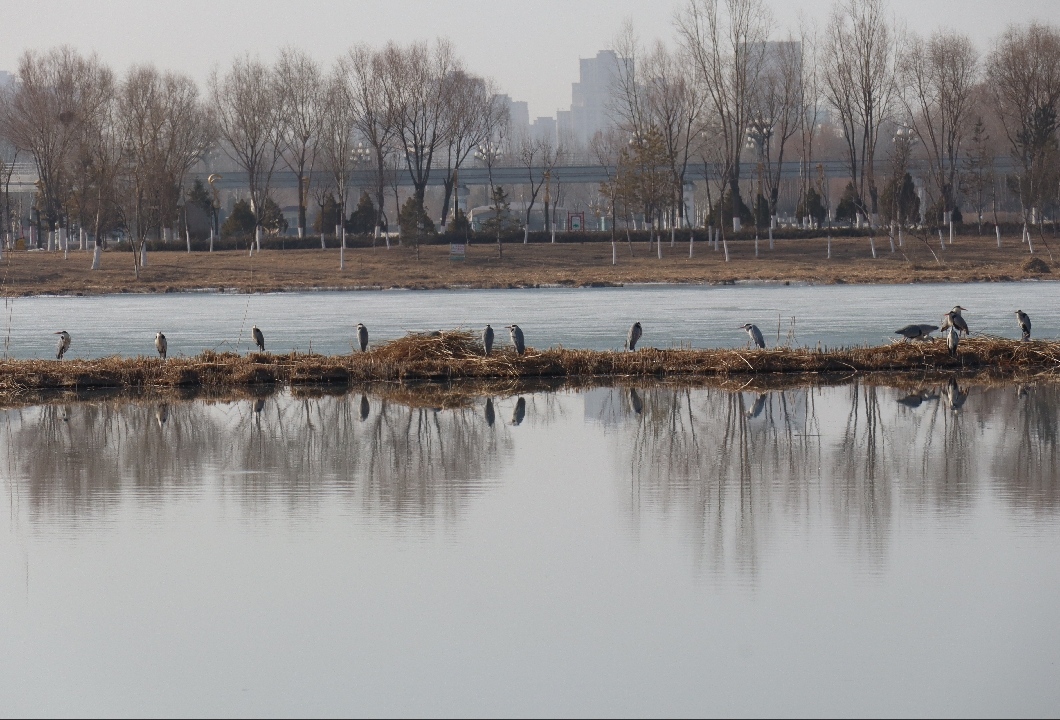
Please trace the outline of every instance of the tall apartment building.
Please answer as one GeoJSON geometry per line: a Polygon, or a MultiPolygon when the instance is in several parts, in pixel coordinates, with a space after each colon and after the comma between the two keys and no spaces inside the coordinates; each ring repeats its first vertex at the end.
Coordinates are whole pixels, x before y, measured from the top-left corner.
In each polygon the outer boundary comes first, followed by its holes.
{"type": "Polygon", "coordinates": [[[559,113],[556,120],[559,125],[566,125],[574,142],[586,145],[596,132],[605,129],[613,124],[610,110],[616,93],[617,81],[630,71],[632,60],[619,57],[614,51],[604,50],[598,52],[595,58],[580,58],[579,81],[572,84],[572,100],[569,113],[570,117],[569,122],[560,122],[559,113]]]}

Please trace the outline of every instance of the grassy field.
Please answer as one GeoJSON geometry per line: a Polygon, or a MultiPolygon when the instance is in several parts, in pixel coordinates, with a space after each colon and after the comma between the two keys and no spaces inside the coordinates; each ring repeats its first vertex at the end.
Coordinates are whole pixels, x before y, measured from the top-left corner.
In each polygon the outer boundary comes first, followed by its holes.
{"type": "Polygon", "coordinates": [[[729,260],[705,242],[697,242],[691,259],[687,242],[662,244],[662,259],[644,243],[617,244],[617,264],[613,264],[610,243],[505,245],[501,258],[495,243],[470,244],[464,261],[450,261],[448,246],[422,246],[418,254],[408,247],[345,250],[345,270],[339,270],[339,250],[266,250],[250,258],[245,252],[152,252],[139,280],[134,277],[132,254],[115,251],[104,253],[102,270],[90,272],[91,255],[73,250],[65,260],[61,253],[8,251],[0,262],[0,292],[9,295],[52,294],[92,294],[126,292],[168,292],[208,288],[255,292],[315,289],[479,287],[483,288],[659,282],[676,283],[722,283],[743,280],[827,283],[885,283],[1007,280],[1050,277],[1052,242],[1035,238],[1035,255],[1015,237],[1004,238],[1000,249],[993,236],[963,235],[942,250],[936,237],[905,237],[904,245],[891,252],[886,234],[875,239],[877,258],[872,257],[868,238],[833,238],[829,260],[826,239],[777,240],[773,250],[761,239],[757,259],[752,241],[729,242],[729,260]]]}

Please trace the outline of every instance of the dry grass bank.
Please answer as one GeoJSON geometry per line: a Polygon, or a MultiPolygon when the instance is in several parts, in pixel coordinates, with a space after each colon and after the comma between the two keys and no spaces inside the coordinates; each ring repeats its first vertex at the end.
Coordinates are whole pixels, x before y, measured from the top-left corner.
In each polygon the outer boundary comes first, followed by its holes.
{"type": "Polygon", "coordinates": [[[1023,381],[1060,375],[1060,342],[1024,342],[980,337],[962,342],[958,356],[950,358],[942,340],[829,350],[800,349],[736,350],[645,349],[634,353],[559,349],[538,352],[530,347],[522,357],[507,347],[485,358],[476,339],[468,332],[454,331],[429,335],[411,335],[382,345],[370,352],[338,356],[213,353],[164,361],[147,357],[65,361],[0,361],[0,397],[13,400],[26,393],[43,390],[81,391],[120,388],[142,390],[151,388],[188,389],[223,392],[227,389],[289,385],[306,394],[326,392],[326,384],[341,388],[362,384],[473,381],[494,389],[540,386],[542,390],[555,381],[628,381],[712,378],[733,387],[761,388],[803,381],[810,375],[847,376],[865,373],[903,373],[917,381],[942,373],[962,372],[1023,381]]]}
{"type": "Polygon", "coordinates": [[[613,266],[610,243],[505,245],[502,259],[494,243],[471,244],[464,262],[450,262],[447,246],[422,246],[418,260],[412,248],[347,249],[345,270],[339,270],[339,250],[267,250],[251,258],[242,252],[152,252],[140,280],[134,279],[130,252],[105,252],[102,271],[89,272],[90,253],[73,251],[67,260],[58,252],[6,252],[0,262],[0,290],[6,294],[91,294],[125,292],[167,292],[208,288],[256,292],[335,288],[434,288],[457,287],[495,288],[558,285],[627,284],[649,282],[688,283],[722,283],[743,280],[830,283],[885,283],[1007,280],[1051,277],[1049,248],[1036,241],[1034,257],[1016,238],[1007,237],[999,250],[993,236],[964,235],[941,251],[937,238],[906,236],[904,246],[891,253],[886,235],[876,237],[877,260],[871,256],[868,238],[833,238],[832,259],[828,260],[826,239],[777,240],[771,252],[765,239],[759,242],[759,257],[755,258],[753,241],[729,242],[730,263],[704,241],[696,242],[694,257],[688,258],[688,243],[663,243],[661,260],[642,243],[618,244],[618,264],[613,266]],[[1032,257],[1046,264],[1028,265],[1032,257]]]}

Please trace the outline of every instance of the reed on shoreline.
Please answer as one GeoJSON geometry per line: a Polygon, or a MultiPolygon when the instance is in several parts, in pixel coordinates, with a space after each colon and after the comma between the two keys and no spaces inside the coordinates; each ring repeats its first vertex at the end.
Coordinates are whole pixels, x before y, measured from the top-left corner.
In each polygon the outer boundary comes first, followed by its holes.
{"type": "Polygon", "coordinates": [[[506,383],[534,379],[594,377],[620,378],[650,378],[724,376],[747,379],[770,375],[808,374],[982,372],[994,375],[1025,376],[1060,372],[1060,342],[1042,341],[1023,342],[987,337],[972,338],[961,343],[958,357],[950,357],[942,340],[833,349],[783,348],[760,350],[728,349],[642,349],[635,352],[596,351],[555,348],[539,351],[529,348],[522,357],[505,347],[484,358],[479,341],[469,332],[457,330],[426,335],[416,333],[378,346],[369,352],[335,356],[298,353],[276,355],[265,353],[237,354],[206,351],[196,356],[172,358],[165,362],[149,357],[111,357],[94,360],[0,360],[0,394],[9,395],[29,390],[52,389],[80,390],[106,388],[224,388],[281,384],[290,386],[384,382],[472,380],[506,383]]]}

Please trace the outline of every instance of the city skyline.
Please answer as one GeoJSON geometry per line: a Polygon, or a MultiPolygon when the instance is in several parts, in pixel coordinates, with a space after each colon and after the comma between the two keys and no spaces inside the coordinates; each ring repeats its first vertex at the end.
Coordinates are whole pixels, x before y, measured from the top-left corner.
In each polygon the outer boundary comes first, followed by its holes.
{"type": "MultiPolygon", "coordinates": [[[[7,37],[15,40],[0,46],[0,69],[14,72],[23,50],[68,44],[83,52],[93,52],[120,73],[133,64],[152,63],[161,68],[186,72],[203,87],[213,67],[224,67],[245,51],[271,62],[283,46],[290,45],[305,50],[320,62],[331,63],[351,45],[362,41],[379,47],[390,39],[401,42],[447,36],[472,72],[496,78],[500,91],[516,102],[527,102],[529,121],[571,111],[573,84],[578,83],[581,65],[610,47],[624,20],[630,19],[644,42],[673,39],[672,18],[681,1],[661,4],[625,0],[580,2],[575,6],[550,0],[536,3],[528,23],[526,5],[510,3],[456,2],[417,3],[406,0],[388,3],[362,2],[336,5],[312,0],[298,4],[304,17],[332,17],[330,22],[287,23],[288,4],[236,1],[219,6],[198,0],[183,3],[181,13],[165,12],[152,5],[123,1],[91,4],[41,0],[31,13],[6,17],[7,37]],[[538,21],[553,19],[540,30],[538,21]],[[272,25],[284,32],[270,35],[272,25]]],[[[1006,25],[1031,21],[1060,22],[1060,3],[1034,0],[1007,7],[1004,20],[984,22],[996,12],[996,4],[985,0],[925,4],[911,0],[889,0],[890,12],[911,30],[923,34],[945,27],[967,34],[983,52],[989,50],[991,42],[1006,25]]],[[[773,39],[780,39],[798,24],[798,11],[809,19],[824,20],[832,3],[826,0],[811,0],[794,9],[780,3],[768,3],[774,15],[773,39]]]]}

